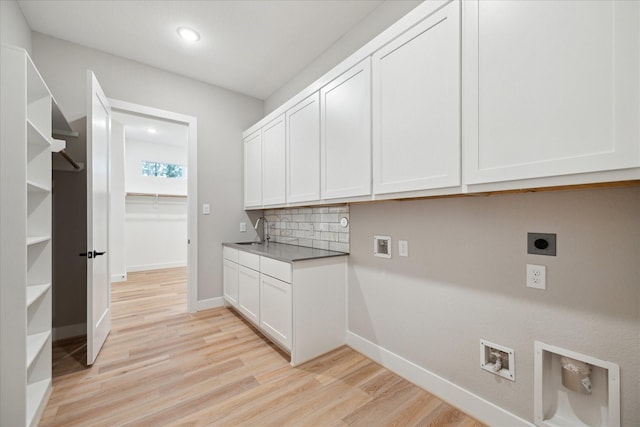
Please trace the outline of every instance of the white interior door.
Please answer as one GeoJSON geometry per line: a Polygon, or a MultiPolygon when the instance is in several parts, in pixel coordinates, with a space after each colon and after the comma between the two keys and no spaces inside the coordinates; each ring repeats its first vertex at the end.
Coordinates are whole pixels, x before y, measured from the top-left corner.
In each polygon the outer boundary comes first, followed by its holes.
{"type": "Polygon", "coordinates": [[[87,103],[87,160],[86,164],[87,174],[87,365],[93,364],[111,329],[110,295],[109,238],[109,174],[110,170],[109,151],[111,120],[111,108],[93,72],[88,70],[87,77],[88,98],[87,103]]]}

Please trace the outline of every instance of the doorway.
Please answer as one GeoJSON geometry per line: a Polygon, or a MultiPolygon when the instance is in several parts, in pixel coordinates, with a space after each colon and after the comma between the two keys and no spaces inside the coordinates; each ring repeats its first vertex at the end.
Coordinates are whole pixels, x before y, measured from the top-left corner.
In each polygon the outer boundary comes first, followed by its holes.
{"type": "Polygon", "coordinates": [[[178,267],[186,255],[187,277],[187,311],[195,313],[197,302],[197,119],[194,117],[118,100],[110,99],[114,123],[122,123],[126,140],[119,151],[117,139],[112,141],[112,157],[112,218],[111,225],[115,232],[111,233],[112,259],[112,281],[125,280],[128,271],[139,271],[162,268],[178,267]],[[186,230],[181,231],[182,225],[186,225],[186,230]],[[186,213],[186,224],[182,221],[186,213]]]}

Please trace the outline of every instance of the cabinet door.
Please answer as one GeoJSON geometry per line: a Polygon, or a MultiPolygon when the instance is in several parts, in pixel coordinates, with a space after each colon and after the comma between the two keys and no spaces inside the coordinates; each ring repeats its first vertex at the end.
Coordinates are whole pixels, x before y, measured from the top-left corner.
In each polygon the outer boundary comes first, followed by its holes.
{"type": "Polygon", "coordinates": [[[320,121],[319,94],[317,92],[286,112],[287,126],[287,162],[288,166],[287,183],[287,202],[294,202],[315,201],[320,199],[320,121]]]}
{"type": "Polygon", "coordinates": [[[463,102],[465,162],[465,181],[472,184],[564,175],[636,167],[640,165],[640,129],[638,125],[640,113],[640,1],[464,1],[463,73],[464,97],[463,102]]]}
{"type": "Polygon", "coordinates": [[[460,185],[460,7],[458,2],[453,2],[375,53],[372,58],[373,100],[373,190],[375,194],[440,188],[460,185]]]}
{"type": "Polygon", "coordinates": [[[363,61],[321,89],[321,191],[322,199],[328,199],[369,195],[371,190],[371,73],[370,58],[363,61]]]}
{"type": "Polygon", "coordinates": [[[262,207],[262,138],[261,131],[258,131],[247,137],[244,142],[244,172],[245,208],[258,207],[262,207]]]}
{"type": "Polygon", "coordinates": [[[226,301],[234,307],[238,308],[238,282],[239,278],[238,274],[239,266],[235,263],[226,259],[223,262],[223,294],[226,301]]]}
{"type": "Polygon", "coordinates": [[[257,325],[259,324],[260,308],[259,272],[240,265],[238,272],[238,294],[239,310],[245,315],[247,319],[257,325]]]}
{"type": "Polygon", "coordinates": [[[292,300],[291,285],[287,283],[263,274],[260,275],[260,327],[269,335],[287,349],[291,350],[292,346],[292,300]]]}
{"type": "Polygon", "coordinates": [[[286,200],[285,196],[286,192],[285,172],[286,168],[285,157],[285,121],[284,114],[262,128],[263,156],[263,178],[262,199],[263,205],[283,204],[286,200]]]}

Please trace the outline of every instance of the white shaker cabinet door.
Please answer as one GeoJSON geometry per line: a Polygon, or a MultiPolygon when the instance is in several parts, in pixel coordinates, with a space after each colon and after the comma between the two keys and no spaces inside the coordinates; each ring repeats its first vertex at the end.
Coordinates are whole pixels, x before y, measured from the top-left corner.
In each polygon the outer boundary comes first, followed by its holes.
{"type": "Polygon", "coordinates": [[[286,186],[285,177],[286,165],[285,161],[286,155],[285,151],[286,147],[285,140],[285,120],[284,115],[282,115],[262,128],[263,157],[263,176],[262,201],[264,206],[279,204],[284,204],[286,200],[286,186]]]}
{"type": "Polygon", "coordinates": [[[463,145],[465,149],[465,182],[471,184],[485,183],[623,169],[640,166],[640,29],[640,1],[463,1],[463,89],[463,145]]]}
{"type": "Polygon", "coordinates": [[[258,207],[262,207],[262,135],[260,130],[248,136],[244,141],[244,186],[245,208],[258,207]]]}
{"type": "Polygon", "coordinates": [[[316,92],[286,112],[287,128],[287,162],[288,166],[287,181],[287,202],[295,202],[316,201],[320,199],[320,105],[319,93],[316,92]]]}
{"type": "Polygon", "coordinates": [[[368,57],[321,89],[321,199],[330,199],[368,195],[371,193],[371,71],[370,60],[368,57]]]}
{"type": "Polygon", "coordinates": [[[259,278],[260,274],[258,271],[239,265],[238,278],[238,292],[239,310],[246,318],[255,324],[259,326],[260,306],[260,291],[259,278]]]}
{"type": "Polygon", "coordinates": [[[291,351],[292,345],[292,285],[261,273],[260,280],[260,327],[270,335],[274,339],[287,349],[291,351]]]}
{"type": "Polygon", "coordinates": [[[227,302],[234,307],[238,308],[238,283],[239,275],[238,277],[239,268],[238,264],[235,263],[226,259],[223,262],[223,291],[224,297],[227,302]]]}
{"type": "Polygon", "coordinates": [[[372,58],[373,100],[373,189],[375,194],[432,189],[456,186],[460,185],[460,6],[458,2],[452,2],[375,53],[372,58]]]}

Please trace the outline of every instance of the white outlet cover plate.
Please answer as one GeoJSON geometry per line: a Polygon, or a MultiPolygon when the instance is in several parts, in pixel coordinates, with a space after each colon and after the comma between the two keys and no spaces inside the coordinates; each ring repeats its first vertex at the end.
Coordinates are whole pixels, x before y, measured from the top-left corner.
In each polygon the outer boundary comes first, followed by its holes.
{"type": "Polygon", "coordinates": [[[398,252],[399,256],[406,257],[408,257],[409,253],[408,242],[407,240],[399,240],[398,245],[398,252]]]}
{"type": "Polygon", "coordinates": [[[527,264],[526,281],[526,286],[532,288],[546,290],[546,267],[542,265],[527,264]]]}

